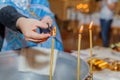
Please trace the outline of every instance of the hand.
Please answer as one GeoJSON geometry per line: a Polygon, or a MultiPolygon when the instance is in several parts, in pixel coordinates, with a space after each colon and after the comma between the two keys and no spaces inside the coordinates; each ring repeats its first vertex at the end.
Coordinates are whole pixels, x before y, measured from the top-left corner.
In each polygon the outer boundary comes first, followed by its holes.
{"type": "Polygon", "coordinates": [[[52,26],[52,22],[53,22],[50,16],[45,16],[41,21],[44,23],[49,23],[50,26],[52,26]]]}
{"type": "Polygon", "coordinates": [[[16,26],[21,30],[21,32],[24,34],[25,40],[30,41],[34,41],[32,42],[39,43],[45,41],[50,37],[50,34],[49,33],[45,34],[44,33],[40,34],[33,30],[36,30],[38,28],[48,28],[48,25],[45,23],[44,22],[33,19],[21,17],[17,20],[16,26]]]}

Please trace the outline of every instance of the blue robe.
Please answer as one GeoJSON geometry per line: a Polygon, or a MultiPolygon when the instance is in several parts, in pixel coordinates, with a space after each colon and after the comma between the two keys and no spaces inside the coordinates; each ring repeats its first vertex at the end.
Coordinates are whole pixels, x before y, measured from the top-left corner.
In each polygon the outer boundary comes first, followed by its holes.
{"type": "MultiPolygon", "coordinates": [[[[54,15],[49,8],[49,5],[48,0],[27,0],[29,1],[25,0],[0,0],[0,8],[4,7],[8,5],[12,6],[20,13],[30,18],[34,18],[39,20],[43,18],[43,17],[47,15],[48,16],[50,16],[53,20],[53,26],[56,26],[57,32],[55,40],[55,49],[62,51],[63,49],[63,47],[61,37],[58,26],[57,25],[54,19],[54,15]],[[30,11],[34,12],[37,17],[32,15],[30,12],[30,11]],[[29,3],[30,7],[28,8],[27,6],[29,3]]],[[[5,33],[5,37],[3,46],[2,51],[14,50],[19,49],[26,47],[36,46],[41,47],[47,48],[51,48],[51,43],[52,37],[51,37],[45,42],[38,44],[28,41],[25,41],[24,39],[24,35],[18,32],[16,32],[6,27],[5,33]]]]}

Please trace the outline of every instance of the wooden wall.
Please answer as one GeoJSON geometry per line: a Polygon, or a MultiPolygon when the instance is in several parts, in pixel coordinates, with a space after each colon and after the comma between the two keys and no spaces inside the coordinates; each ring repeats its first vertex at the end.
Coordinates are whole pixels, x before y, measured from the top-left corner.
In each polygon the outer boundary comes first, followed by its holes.
{"type": "MultiPolygon", "coordinates": [[[[99,12],[100,11],[100,7],[98,3],[94,0],[49,0],[51,8],[52,11],[56,14],[59,19],[63,21],[67,20],[67,8],[72,7],[77,7],[75,6],[81,3],[88,3],[90,7],[90,12],[91,14],[94,10],[94,12],[99,12]]],[[[117,8],[116,9],[115,14],[119,15],[118,14],[120,15],[120,0],[117,1],[119,1],[118,4],[117,8]]]]}
{"type": "MultiPolygon", "coordinates": [[[[66,17],[67,13],[67,8],[71,7],[75,8],[76,6],[77,5],[81,3],[87,3],[92,5],[93,7],[94,2],[93,1],[95,0],[49,0],[51,8],[52,11],[56,14],[59,19],[63,20],[63,21],[67,19],[67,15],[66,17]]],[[[90,7],[90,9],[95,9],[92,7],[90,7]]]]}
{"type": "Polygon", "coordinates": [[[115,13],[116,15],[120,15],[120,0],[118,0],[117,8],[116,9],[115,13]]]}

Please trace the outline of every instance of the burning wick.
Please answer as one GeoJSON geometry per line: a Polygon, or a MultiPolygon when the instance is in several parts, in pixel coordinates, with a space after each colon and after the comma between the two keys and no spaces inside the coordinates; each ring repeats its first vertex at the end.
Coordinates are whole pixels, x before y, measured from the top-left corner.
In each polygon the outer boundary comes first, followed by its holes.
{"type": "Polygon", "coordinates": [[[56,27],[54,27],[52,31],[52,36],[55,37],[56,35],[56,27]]]}
{"type": "Polygon", "coordinates": [[[82,32],[83,34],[83,25],[82,25],[79,30],[80,35],[82,32]]]}
{"type": "Polygon", "coordinates": [[[89,30],[91,30],[94,22],[93,21],[90,23],[89,30]]]}

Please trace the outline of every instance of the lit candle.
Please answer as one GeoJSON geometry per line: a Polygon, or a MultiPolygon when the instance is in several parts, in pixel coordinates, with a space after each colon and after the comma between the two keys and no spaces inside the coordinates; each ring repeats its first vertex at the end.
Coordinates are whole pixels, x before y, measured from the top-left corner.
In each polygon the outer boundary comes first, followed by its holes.
{"type": "Polygon", "coordinates": [[[77,67],[77,80],[80,80],[80,53],[81,41],[83,29],[83,25],[82,25],[79,30],[78,39],[78,54],[77,67]]]}
{"type": "Polygon", "coordinates": [[[90,36],[89,34],[90,38],[90,72],[91,80],[93,80],[93,76],[92,63],[92,32],[93,20],[90,24],[89,28],[89,32],[90,36]]]}
{"type": "Polygon", "coordinates": [[[52,33],[52,45],[51,50],[50,63],[50,80],[52,80],[52,72],[53,68],[52,70],[53,65],[54,53],[54,39],[56,36],[56,27],[54,27],[52,33]]]}

